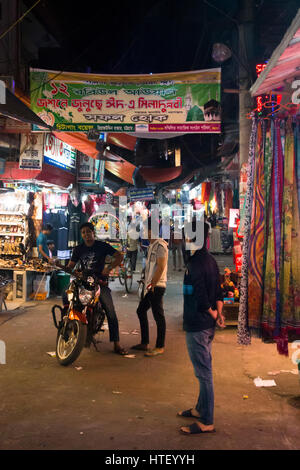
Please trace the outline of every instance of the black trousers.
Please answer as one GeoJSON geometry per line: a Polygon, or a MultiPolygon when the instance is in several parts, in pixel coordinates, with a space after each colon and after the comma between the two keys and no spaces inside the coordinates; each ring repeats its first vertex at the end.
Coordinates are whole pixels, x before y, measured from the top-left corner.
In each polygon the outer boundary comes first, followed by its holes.
{"type": "MultiPolygon", "coordinates": [[[[117,317],[113,302],[110,288],[106,286],[102,286],[101,289],[100,300],[102,304],[105,311],[108,323],[110,338],[110,342],[119,342],[119,326],[117,317]]],[[[68,304],[67,294],[64,292],[62,298],[63,296],[63,304],[66,305],[68,304]]]]}
{"type": "Polygon", "coordinates": [[[131,262],[131,265],[132,271],[135,271],[136,268],[137,256],[138,251],[136,250],[134,251],[128,251],[128,256],[131,262]]]}
{"type": "Polygon", "coordinates": [[[148,292],[142,300],[141,300],[137,310],[137,314],[140,322],[141,334],[141,344],[149,344],[149,326],[147,313],[151,306],[153,314],[157,327],[157,333],[156,348],[163,348],[165,344],[166,327],[166,323],[164,315],[163,302],[163,296],[165,292],[165,288],[159,287],[155,287],[154,292],[148,292]]]}

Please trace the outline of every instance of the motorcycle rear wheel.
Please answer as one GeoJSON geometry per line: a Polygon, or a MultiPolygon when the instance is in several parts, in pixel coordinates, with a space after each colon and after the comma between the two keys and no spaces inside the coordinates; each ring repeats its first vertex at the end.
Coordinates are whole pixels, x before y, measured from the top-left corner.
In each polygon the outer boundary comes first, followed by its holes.
{"type": "Polygon", "coordinates": [[[67,342],[62,335],[63,327],[58,330],[56,345],[56,356],[59,363],[63,366],[67,366],[75,361],[79,356],[86,342],[87,334],[87,325],[84,324],[77,320],[69,320],[67,326],[67,331],[68,338],[67,342]]]}

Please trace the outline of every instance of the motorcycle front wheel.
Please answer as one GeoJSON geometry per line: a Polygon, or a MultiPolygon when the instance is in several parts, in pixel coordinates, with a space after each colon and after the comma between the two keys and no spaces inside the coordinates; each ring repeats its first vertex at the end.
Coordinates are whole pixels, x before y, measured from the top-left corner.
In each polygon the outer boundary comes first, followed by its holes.
{"type": "Polygon", "coordinates": [[[84,324],[77,320],[68,320],[64,335],[63,336],[64,326],[58,330],[56,345],[56,356],[58,361],[61,365],[66,366],[74,362],[79,356],[86,342],[87,332],[87,325],[84,324]]]}

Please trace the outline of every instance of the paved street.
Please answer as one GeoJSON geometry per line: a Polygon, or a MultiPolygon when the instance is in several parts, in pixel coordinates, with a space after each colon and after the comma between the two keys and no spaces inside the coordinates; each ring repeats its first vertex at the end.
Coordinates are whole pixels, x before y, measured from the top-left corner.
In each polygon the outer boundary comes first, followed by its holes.
{"type": "MultiPolygon", "coordinates": [[[[157,358],[145,358],[141,352],[136,352],[136,358],[124,358],[113,354],[107,332],[102,334],[99,354],[93,349],[84,351],[75,364],[66,368],[61,367],[55,359],[46,354],[55,350],[56,331],[52,323],[50,308],[58,299],[53,299],[37,303],[10,314],[0,314],[0,339],[5,341],[7,350],[7,365],[0,365],[0,400],[1,432],[0,449],[272,449],[299,449],[300,419],[300,386],[298,376],[286,371],[274,377],[267,376],[269,371],[297,369],[290,359],[277,355],[275,344],[264,344],[256,338],[250,347],[240,347],[236,340],[236,327],[217,331],[213,347],[213,354],[215,385],[215,425],[218,433],[212,435],[184,436],[179,433],[179,427],[191,421],[176,417],[176,412],[194,405],[198,390],[198,386],[187,354],[182,326],[182,273],[174,273],[171,269],[165,302],[167,323],[167,341],[165,355],[157,358]],[[277,386],[272,388],[256,388],[252,380],[258,376],[268,379],[275,379],[277,386]]],[[[117,312],[119,316],[122,345],[128,347],[139,342],[139,336],[131,333],[138,327],[136,314],[137,298],[136,291],[125,297],[123,289],[116,281],[112,287],[117,312]]],[[[155,338],[155,325],[150,312],[151,338],[153,345],[155,338]]]]}

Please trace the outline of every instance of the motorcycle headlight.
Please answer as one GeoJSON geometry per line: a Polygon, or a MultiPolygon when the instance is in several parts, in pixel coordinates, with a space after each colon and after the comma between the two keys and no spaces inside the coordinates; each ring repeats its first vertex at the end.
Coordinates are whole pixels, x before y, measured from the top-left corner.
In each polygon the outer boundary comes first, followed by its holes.
{"type": "Polygon", "coordinates": [[[93,291],[87,290],[85,289],[81,289],[79,293],[79,299],[81,303],[81,304],[85,306],[89,304],[93,298],[93,294],[94,295],[93,291]]]}
{"type": "Polygon", "coordinates": [[[72,301],[74,297],[74,293],[73,290],[69,289],[66,291],[66,292],[68,300],[68,302],[72,301]]]}

